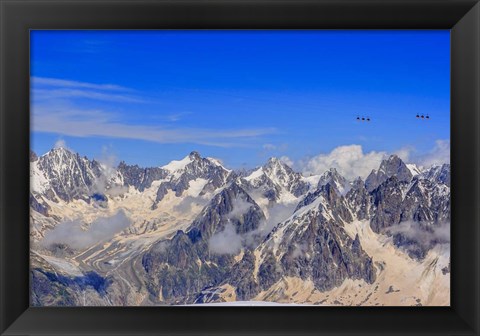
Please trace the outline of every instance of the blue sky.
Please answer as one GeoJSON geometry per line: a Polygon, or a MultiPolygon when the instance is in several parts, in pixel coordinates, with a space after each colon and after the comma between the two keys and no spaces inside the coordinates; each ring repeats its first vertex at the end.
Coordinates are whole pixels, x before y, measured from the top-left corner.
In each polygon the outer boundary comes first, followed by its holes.
{"type": "Polygon", "coordinates": [[[196,149],[203,155],[221,158],[228,167],[254,167],[272,156],[285,157],[299,165],[319,155],[329,157],[338,146],[361,146],[362,155],[407,151],[411,162],[436,154],[439,144],[448,145],[450,106],[450,31],[33,31],[31,35],[32,119],[32,149],[39,154],[45,153],[59,140],[65,141],[68,147],[91,158],[99,158],[107,152],[120,160],[145,166],[161,166],[196,149]],[[371,117],[371,123],[356,122],[357,114],[371,117]],[[430,121],[415,119],[417,113],[430,114],[430,121]]]}

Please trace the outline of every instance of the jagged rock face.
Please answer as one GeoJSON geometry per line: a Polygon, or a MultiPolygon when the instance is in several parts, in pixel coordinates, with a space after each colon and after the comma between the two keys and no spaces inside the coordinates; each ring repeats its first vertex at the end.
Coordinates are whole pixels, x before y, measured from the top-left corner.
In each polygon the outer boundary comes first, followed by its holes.
{"type": "MultiPolygon", "coordinates": [[[[74,153],[64,148],[57,148],[38,158],[38,167],[43,171],[49,182],[53,192],[59,198],[64,201],[69,202],[75,199],[83,199],[87,200],[97,180],[102,174],[101,166],[96,160],[91,161],[86,158],[82,158],[78,153],[74,153]]],[[[50,197],[47,193],[45,196],[50,197]]]]}
{"type": "Polygon", "coordinates": [[[353,182],[352,187],[349,192],[345,195],[350,208],[354,214],[359,220],[363,220],[368,219],[370,215],[369,210],[371,206],[371,197],[366,188],[364,183],[360,177],[353,182]]]}
{"type": "Polygon", "coordinates": [[[401,205],[403,200],[402,189],[406,187],[407,184],[398,180],[396,176],[392,176],[372,191],[373,206],[371,212],[372,210],[371,226],[373,231],[379,233],[385,228],[397,224],[399,224],[402,218],[402,212],[401,205]]]}
{"type": "Polygon", "coordinates": [[[342,176],[341,176],[335,168],[331,168],[331,169],[324,173],[320,178],[318,183],[317,188],[319,188],[327,184],[329,184],[333,187],[335,187],[338,193],[344,195],[351,189],[351,186],[347,180],[342,176]]]}
{"type": "Polygon", "coordinates": [[[30,154],[29,158],[30,162],[33,162],[37,160],[38,158],[38,157],[35,152],[34,152],[30,150],[30,154]]]}
{"type": "Polygon", "coordinates": [[[118,165],[118,170],[123,177],[123,181],[125,186],[132,186],[141,192],[150,187],[154,181],[164,179],[168,174],[168,172],[162,169],[157,167],[147,168],[142,168],[137,165],[128,165],[123,161],[118,165]]]}
{"type": "Polygon", "coordinates": [[[250,299],[259,293],[260,287],[254,278],[253,273],[255,265],[255,257],[251,251],[247,250],[243,256],[240,262],[236,263],[232,268],[231,272],[227,273],[228,280],[224,282],[227,283],[235,287],[235,291],[237,300],[245,301],[250,299]]]}
{"type": "Polygon", "coordinates": [[[348,209],[344,198],[336,193],[335,188],[328,184],[319,189],[322,190],[314,201],[310,203],[309,210],[303,213],[300,208],[299,214],[289,222],[281,223],[269,237],[275,241],[275,236],[281,236],[278,249],[275,253],[280,259],[282,268],[287,275],[298,276],[304,279],[311,278],[314,282],[316,287],[321,290],[327,290],[339,285],[347,278],[356,279],[362,279],[371,284],[375,279],[375,271],[371,258],[363,251],[358,240],[353,241],[345,232],[343,225],[353,220],[348,209]]]}
{"type": "Polygon", "coordinates": [[[431,224],[450,220],[450,189],[445,185],[434,184],[431,180],[419,178],[414,178],[409,188],[401,205],[402,214],[400,219],[403,221],[411,220],[422,223],[431,223],[431,224]]]}
{"type": "Polygon", "coordinates": [[[248,189],[252,189],[261,190],[264,196],[271,202],[275,202],[279,200],[282,193],[288,192],[295,197],[299,197],[305,194],[309,190],[309,185],[303,179],[301,174],[295,172],[286,164],[275,158],[271,158],[265,165],[255,170],[245,177],[244,183],[248,184],[248,189]]]}
{"type": "Polygon", "coordinates": [[[408,181],[404,181],[398,178],[395,174],[382,183],[375,189],[371,193],[373,205],[371,209],[371,227],[376,232],[382,232],[386,228],[408,221],[418,222],[424,228],[450,220],[450,165],[444,165],[442,166],[434,167],[426,172],[416,176],[408,181]]]}
{"type": "Polygon", "coordinates": [[[450,221],[450,189],[449,185],[450,179],[449,165],[438,166],[414,177],[409,183],[401,182],[394,175],[371,192],[373,205],[370,211],[372,216],[370,224],[373,230],[378,233],[384,233],[393,237],[393,241],[396,246],[405,249],[412,258],[423,259],[431,248],[440,242],[436,236],[436,231],[450,221]]]}
{"type": "Polygon", "coordinates": [[[321,197],[325,200],[321,205],[321,207],[327,210],[331,210],[334,217],[336,221],[343,222],[349,222],[353,220],[351,213],[349,210],[347,202],[345,198],[339,194],[339,192],[336,187],[328,183],[322,186],[315,191],[307,195],[296,207],[295,212],[296,212],[308,206],[316,201],[321,197]]]}
{"type": "Polygon", "coordinates": [[[280,159],[272,158],[268,160],[267,164],[263,166],[263,170],[266,176],[268,176],[271,181],[275,182],[290,192],[297,197],[302,195],[308,190],[308,186],[302,179],[301,174],[295,172],[287,165],[279,160],[280,159]]]}
{"type": "Polygon", "coordinates": [[[391,177],[396,176],[397,180],[401,182],[410,182],[413,176],[411,172],[402,160],[396,155],[391,155],[387,160],[383,160],[378,171],[372,171],[365,181],[366,189],[370,192],[377,188],[381,184],[391,177]]]}
{"type": "Polygon", "coordinates": [[[322,215],[316,216],[306,216],[302,224],[307,226],[306,230],[296,232],[288,244],[281,244],[279,249],[287,251],[281,258],[282,267],[289,276],[297,276],[303,279],[311,278],[318,289],[324,291],[340,285],[346,278],[355,279],[362,279],[369,283],[373,283],[376,278],[376,272],[371,258],[363,250],[358,239],[352,240],[340,226],[334,221],[329,221],[322,215]]]}
{"type": "Polygon", "coordinates": [[[201,191],[199,195],[203,195],[208,192],[211,192],[223,186],[230,181],[230,177],[231,173],[212,159],[203,158],[196,152],[191,152],[188,157],[182,160],[184,164],[176,166],[164,167],[170,174],[168,181],[162,182],[158,190],[156,198],[153,207],[155,208],[159,202],[161,202],[169,190],[174,191],[177,197],[182,195],[184,191],[188,189],[192,181],[199,179],[205,179],[206,183],[201,191]]]}
{"type": "Polygon", "coordinates": [[[342,226],[352,220],[344,199],[333,186],[328,183],[311,195],[311,200],[298,208],[292,218],[279,224],[255,250],[260,257],[255,261],[254,254],[249,251],[244,254],[242,260],[235,264],[226,279],[219,285],[228,284],[233,286],[238,300],[250,300],[260,292],[268,289],[284,277],[288,276],[312,280],[316,288],[322,291],[328,290],[340,285],[346,279],[362,279],[369,283],[373,283],[376,278],[376,271],[373,265],[372,258],[362,249],[358,236],[353,240],[348,236],[342,226]],[[255,263],[259,263],[258,269],[255,274],[255,263]]]}
{"type": "Polygon", "coordinates": [[[212,286],[219,282],[223,279],[226,272],[233,262],[233,257],[228,255],[224,256],[209,256],[207,242],[203,240],[193,242],[188,235],[180,230],[171,240],[163,241],[157,243],[143,256],[142,263],[147,275],[146,285],[152,297],[152,302],[171,303],[191,303],[200,291],[207,286],[212,286]]]}
{"type": "Polygon", "coordinates": [[[214,197],[192,224],[190,230],[186,233],[179,231],[172,239],[156,243],[144,256],[142,262],[148,277],[148,288],[154,299],[161,302],[176,303],[181,302],[190,303],[195,300],[202,289],[216,285],[222,281],[235,262],[232,254],[221,254],[210,251],[209,240],[214,234],[222,232],[229,223],[234,226],[236,234],[241,235],[252,231],[258,228],[261,222],[265,220],[265,216],[259,207],[249,195],[236,183],[232,183],[214,197]]]}
{"type": "Polygon", "coordinates": [[[373,208],[372,228],[379,230],[386,227],[406,221],[412,221],[424,223],[435,223],[450,220],[450,191],[449,182],[450,178],[449,165],[444,165],[442,169],[435,167],[423,174],[417,175],[408,183],[403,182],[398,180],[396,176],[391,177],[371,192],[374,207],[373,208]]]}
{"type": "MultiPolygon", "coordinates": [[[[312,281],[317,290],[326,291],[342,284],[345,279],[360,279],[373,284],[377,275],[370,256],[365,251],[358,236],[354,237],[347,226],[356,220],[369,220],[373,231],[391,236],[395,245],[405,249],[412,258],[422,259],[437,241],[433,240],[421,243],[399,230],[405,222],[423,234],[435,232],[441,223],[450,221],[450,165],[445,165],[431,168],[413,177],[406,165],[394,156],[382,162],[378,171],[372,172],[366,182],[361,179],[349,182],[333,169],[321,176],[316,187],[309,184],[317,179],[304,178],[279,160],[271,159],[262,167],[248,173],[236,174],[224,168],[215,159],[203,158],[193,151],[188,157],[159,168],[141,168],[120,163],[115,173],[118,178],[109,182],[135,187],[135,197],[148,189],[147,198],[157,195],[153,206],[161,207],[170,201],[170,197],[160,203],[172,190],[176,196],[202,198],[208,203],[194,219],[184,223],[186,229],[162,236],[152,245],[151,240],[138,251],[137,258],[142,263],[127,265],[135,271],[143,292],[151,297],[146,299],[147,304],[169,304],[209,302],[224,299],[218,293],[233,287],[237,300],[249,300],[279,284],[288,277],[312,281]],[[241,250],[233,252],[220,252],[212,248],[214,238],[232,228],[234,237],[242,240],[241,250]],[[262,232],[274,206],[284,202],[289,204],[281,219],[269,224],[268,231],[262,232]]],[[[48,228],[56,226],[55,207],[49,208],[47,200],[61,199],[67,202],[76,199],[83,199],[91,206],[111,207],[116,202],[129,200],[130,195],[118,198],[98,192],[94,186],[103,169],[96,161],[90,161],[63,149],[56,149],[39,158],[32,157],[32,166],[40,169],[48,181],[38,180],[42,193],[31,192],[30,201],[33,217],[48,228]]],[[[33,289],[37,299],[34,304],[82,305],[77,291],[86,292],[92,303],[104,304],[105,295],[119,304],[129,304],[126,292],[104,277],[86,273],[78,277],[67,275],[55,276],[55,269],[44,265],[37,265],[32,269],[33,289]]],[[[59,247],[60,252],[52,252],[54,256],[60,258],[72,256],[59,247]]],[[[158,211],[167,217],[153,219],[168,221],[176,215],[158,211]]],[[[137,227],[127,231],[143,239],[137,227]]],[[[124,283],[116,278],[116,283],[124,283]]]]}
{"type": "Polygon", "coordinates": [[[250,196],[236,183],[232,183],[231,185],[223,190],[213,198],[209,206],[205,208],[197,219],[193,222],[192,227],[198,230],[204,238],[210,238],[216,232],[223,230],[227,223],[233,223],[237,234],[243,234],[247,232],[252,231],[258,228],[261,222],[265,220],[265,216],[260,208],[250,196]],[[231,214],[238,208],[243,208],[244,211],[235,215],[231,214]]]}
{"type": "Polygon", "coordinates": [[[40,203],[33,195],[31,192],[29,198],[30,204],[30,208],[35,211],[45,216],[48,216],[48,210],[51,208],[46,204],[40,203]]]}
{"type": "Polygon", "coordinates": [[[435,182],[439,184],[444,184],[449,187],[450,187],[450,164],[444,164],[440,166],[435,166],[430,169],[423,174],[422,175],[427,179],[433,182],[435,182]]]}

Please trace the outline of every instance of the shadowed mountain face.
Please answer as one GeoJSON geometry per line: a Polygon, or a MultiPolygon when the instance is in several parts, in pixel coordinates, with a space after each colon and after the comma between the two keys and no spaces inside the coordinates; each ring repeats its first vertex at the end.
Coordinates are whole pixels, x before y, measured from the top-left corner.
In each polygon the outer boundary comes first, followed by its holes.
{"type": "Polygon", "coordinates": [[[411,180],[413,176],[411,172],[402,160],[396,155],[392,155],[391,157],[386,160],[382,161],[382,162],[378,171],[372,171],[365,181],[365,185],[368,191],[372,191],[384,182],[390,177],[395,176],[399,182],[407,182],[407,183],[411,180]]]}
{"type": "MultiPolygon", "coordinates": [[[[94,160],[90,161],[85,157],[82,158],[78,153],[74,153],[67,149],[63,148],[55,148],[46,154],[34,160],[40,171],[44,172],[44,177],[48,182],[49,189],[45,193],[45,197],[49,198],[53,200],[58,197],[61,200],[69,202],[75,199],[82,199],[87,200],[95,188],[95,184],[97,180],[102,174],[100,164],[94,160]]],[[[31,155],[31,159],[36,157],[31,155]]]]}
{"type": "MultiPolygon", "coordinates": [[[[158,242],[144,255],[142,263],[147,273],[148,287],[151,294],[160,301],[172,303],[191,303],[203,288],[219,283],[231,269],[235,261],[233,257],[235,252],[240,252],[234,250],[224,253],[217,253],[210,248],[209,244],[216,234],[222,235],[228,225],[232,225],[232,234],[238,236],[237,240],[258,228],[261,222],[265,220],[263,212],[248,194],[236,183],[232,183],[216,195],[195,220],[188,232],[178,231],[172,239],[158,242]]],[[[223,244],[229,244],[229,237],[223,237],[223,244]]]]}
{"type": "Polygon", "coordinates": [[[125,186],[132,186],[141,192],[150,187],[154,181],[162,180],[168,176],[168,172],[161,168],[156,167],[150,168],[142,168],[137,165],[128,165],[123,161],[119,163],[118,170],[122,177],[123,175],[123,181],[125,186]]]}
{"type": "Polygon", "coordinates": [[[225,185],[225,184],[231,175],[229,171],[212,159],[204,158],[200,157],[199,152],[191,152],[189,156],[181,161],[165,166],[164,169],[172,174],[165,180],[161,183],[157,193],[155,201],[152,207],[156,208],[158,203],[161,202],[169,190],[174,191],[176,196],[180,196],[189,188],[190,182],[199,179],[203,179],[207,181],[198,195],[203,195],[208,192],[211,192],[225,185]]]}
{"type": "Polygon", "coordinates": [[[317,178],[305,178],[280,160],[272,158],[263,166],[240,174],[227,169],[216,159],[202,157],[196,152],[162,167],[143,168],[122,162],[115,168],[82,157],[64,148],[58,148],[38,157],[33,151],[30,156],[32,185],[30,197],[32,234],[32,287],[35,305],[142,305],[220,302],[227,300],[266,300],[280,297],[290,300],[283,285],[294,278],[318,293],[333,291],[349,281],[356,281],[375,288],[384,277],[385,262],[375,262],[377,257],[371,247],[382,237],[389,240],[397,250],[415,263],[421,263],[438,244],[448,243],[447,225],[450,220],[450,165],[445,165],[414,172],[396,156],[389,157],[363,181],[360,177],[350,182],[333,168],[317,178]],[[366,222],[372,233],[368,236],[352,229],[359,221],[366,222]],[[126,216],[128,228],[115,222],[126,216]],[[78,243],[79,238],[89,244],[84,246],[78,243]]]}

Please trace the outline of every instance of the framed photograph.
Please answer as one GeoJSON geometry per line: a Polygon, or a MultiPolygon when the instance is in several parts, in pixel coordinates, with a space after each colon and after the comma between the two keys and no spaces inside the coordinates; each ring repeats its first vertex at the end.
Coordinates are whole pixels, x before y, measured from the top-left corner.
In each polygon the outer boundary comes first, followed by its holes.
{"type": "Polygon", "coordinates": [[[139,2],[114,0],[85,2],[5,1],[1,2],[1,238],[1,335],[48,334],[450,334],[479,334],[479,285],[480,99],[480,6],[477,1],[380,2],[272,1],[139,2]]]}

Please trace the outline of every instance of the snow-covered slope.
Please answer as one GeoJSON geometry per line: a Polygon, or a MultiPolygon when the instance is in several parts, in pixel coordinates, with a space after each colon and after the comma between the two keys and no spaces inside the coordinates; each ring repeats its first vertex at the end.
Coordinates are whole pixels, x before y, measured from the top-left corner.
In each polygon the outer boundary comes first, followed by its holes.
{"type": "Polygon", "coordinates": [[[116,167],[85,158],[64,148],[56,148],[41,156],[31,155],[31,228],[34,279],[50,289],[49,295],[36,298],[38,304],[50,302],[88,302],[74,291],[82,290],[95,304],[134,305],[200,303],[247,300],[332,305],[448,305],[449,251],[445,227],[450,219],[450,165],[444,165],[422,170],[393,156],[386,159],[366,180],[348,181],[333,168],[318,176],[304,177],[277,158],[269,159],[266,164],[245,174],[226,169],[219,159],[201,157],[197,151],[161,167],[144,168],[122,162],[116,167]],[[56,278],[55,274],[73,278],[71,288],[56,278]],[[58,301],[52,298],[59,293],[68,293],[68,299],[58,301]],[[98,288],[97,281],[110,286],[98,288]]]}

